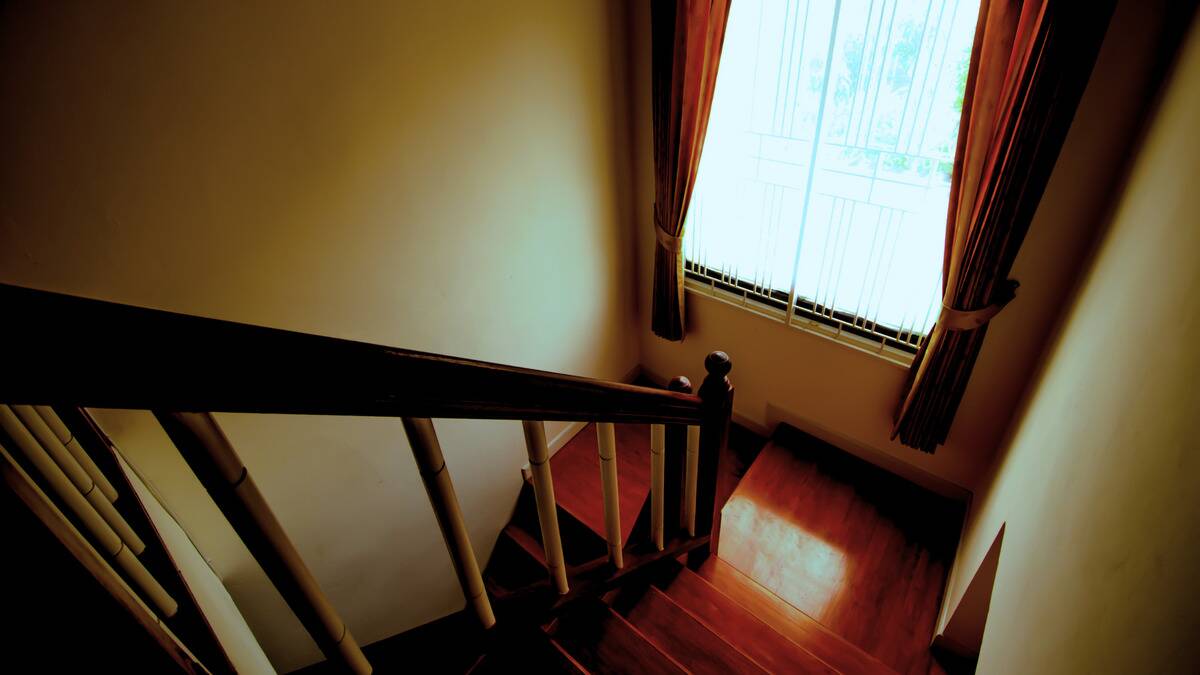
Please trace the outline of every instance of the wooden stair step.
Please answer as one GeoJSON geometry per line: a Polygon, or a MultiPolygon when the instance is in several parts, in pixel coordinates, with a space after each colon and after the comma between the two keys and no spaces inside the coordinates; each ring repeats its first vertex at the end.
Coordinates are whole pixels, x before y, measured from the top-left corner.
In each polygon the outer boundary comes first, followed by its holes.
{"type": "Polygon", "coordinates": [[[678,564],[673,573],[661,575],[654,583],[669,598],[700,621],[714,633],[769,672],[775,673],[818,674],[836,673],[834,669],[813,654],[782,635],[761,619],[684,566],[678,564]]]}
{"type": "MultiPolygon", "coordinates": [[[[568,568],[581,566],[607,554],[607,545],[605,539],[594,532],[585,524],[560,505],[556,509],[564,556],[568,568]]],[[[508,527],[521,530],[514,534],[514,539],[526,547],[530,554],[545,564],[545,555],[532,484],[527,482],[523,487],[518,499],[518,503],[508,527]]]]}
{"type": "Polygon", "coordinates": [[[495,598],[503,598],[546,579],[548,574],[544,563],[531,555],[526,546],[516,539],[509,526],[501,531],[483,574],[485,585],[490,594],[495,598]]]}
{"type": "Polygon", "coordinates": [[[636,628],[609,607],[598,600],[579,601],[555,623],[550,636],[589,672],[600,675],[636,673],[670,675],[679,675],[688,671],[654,645],[636,628]]]}
{"type": "MultiPolygon", "coordinates": [[[[716,556],[712,556],[705,562],[694,576],[752,614],[763,623],[771,627],[779,634],[837,671],[845,674],[894,675],[895,671],[876,658],[840,636],[803,612],[795,608],[736,569],[716,556]]],[[[732,620],[723,616],[722,621],[732,620]]],[[[695,586],[690,581],[683,582],[695,586]]],[[[683,588],[678,592],[683,595],[683,588]]]]}
{"type": "MultiPolygon", "coordinates": [[[[556,452],[550,461],[558,503],[593,532],[603,538],[605,526],[598,451],[595,424],[590,423],[556,452]]],[[[650,492],[650,433],[648,424],[616,424],[614,428],[616,444],[620,521],[623,541],[628,542],[639,513],[650,492]]]]}
{"type": "Polygon", "coordinates": [[[574,675],[587,675],[589,671],[568,654],[557,642],[540,631],[535,631],[530,637],[519,640],[503,649],[486,654],[467,672],[471,675],[508,675],[512,673],[540,673],[574,675]]]}
{"type": "Polygon", "coordinates": [[[723,673],[736,673],[750,675],[765,675],[766,671],[657,588],[650,585],[624,615],[645,637],[689,671],[698,675],[717,675],[723,673]]]}

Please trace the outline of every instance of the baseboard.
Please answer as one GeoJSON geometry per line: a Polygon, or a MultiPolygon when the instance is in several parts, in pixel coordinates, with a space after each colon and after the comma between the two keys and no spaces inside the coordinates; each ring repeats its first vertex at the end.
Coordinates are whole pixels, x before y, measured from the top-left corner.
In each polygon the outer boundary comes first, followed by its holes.
{"type": "Polygon", "coordinates": [[[549,454],[552,457],[588,424],[588,422],[578,421],[569,423],[567,427],[562,430],[551,439],[547,443],[549,454]]]}
{"type": "Polygon", "coordinates": [[[782,410],[773,405],[768,405],[768,416],[779,420],[779,424],[786,424],[829,444],[843,451],[932,492],[956,501],[968,503],[971,495],[970,491],[943,478],[905,461],[893,455],[855,441],[809,420],[782,410]]]}

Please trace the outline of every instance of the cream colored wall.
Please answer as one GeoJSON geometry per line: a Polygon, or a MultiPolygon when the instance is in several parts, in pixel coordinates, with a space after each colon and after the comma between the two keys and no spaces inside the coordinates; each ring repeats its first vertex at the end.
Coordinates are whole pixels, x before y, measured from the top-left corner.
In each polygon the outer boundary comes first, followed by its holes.
{"type": "Polygon", "coordinates": [[[274,675],[275,671],[226,588],[180,525],[125,461],[121,460],[121,466],[191,593],[237,673],[241,675],[274,675]]]}
{"type": "Polygon", "coordinates": [[[980,673],[1179,673],[1200,671],[1200,604],[1196,572],[1200,567],[1200,448],[1195,425],[1200,416],[1199,359],[1195,336],[1200,327],[1200,198],[1200,139],[1194,128],[1200,116],[1200,31],[1195,24],[1137,159],[1108,231],[1026,408],[980,495],[960,552],[960,567],[973,570],[1003,522],[1005,533],[979,664],[980,673]]]}
{"type": "MultiPolygon", "coordinates": [[[[414,2],[384,3],[6,3],[0,16],[0,123],[5,151],[0,164],[0,281],[170,310],[619,380],[637,365],[625,171],[627,146],[613,96],[624,87],[612,65],[619,32],[606,1],[414,2]]],[[[220,420],[301,552],[361,643],[369,643],[450,612],[463,604],[398,421],[220,415],[220,420]]],[[[103,424],[157,490],[225,582],[276,668],[284,672],[318,658],[314,647],[150,419],[141,414],[102,414],[103,424]]],[[[516,498],[524,455],[520,427],[515,423],[437,421],[477,552],[485,559],[516,498]]]]}
{"type": "Polygon", "coordinates": [[[679,344],[656,338],[649,329],[653,235],[651,206],[653,193],[649,89],[649,11],[644,7],[633,17],[634,52],[632,66],[637,95],[635,136],[642,151],[636,161],[638,232],[641,360],[647,371],[662,379],[686,374],[698,385],[705,353],[719,348],[732,357],[736,415],[743,421],[766,431],[785,421],[933,489],[963,498],[987,467],[1088,250],[1092,246],[1095,222],[1107,204],[1105,196],[1116,180],[1147,96],[1145,69],[1148,49],[1125,49],[1145,36],[1145,24],[1154,19],[1158,2],[1140,3],[1122,2],[1124,14],[1097,65],[1054,172],[1011,276],[1022,283],[1017,300],[994,320],[946,444],[929,456],[889,440],[893,411],[905,379],[906,368],[830,340],[792,328],[698,293],[687,293],[688,336],[679,344]]]}

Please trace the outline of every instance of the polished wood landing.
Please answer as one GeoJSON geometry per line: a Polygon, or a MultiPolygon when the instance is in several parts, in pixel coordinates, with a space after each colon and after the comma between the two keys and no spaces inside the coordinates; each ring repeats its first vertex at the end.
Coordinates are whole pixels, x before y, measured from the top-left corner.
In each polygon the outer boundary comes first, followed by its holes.
{"type": "Polygon", "coordinates": [[[763,449],[723,509],[719,557],[757,583],[902,674],[941,672],[928,651],[941,596],[957,542],[963,515],[962,505],[935,495],[800,432],[785,428],[763,449]]]}
{"type": "MultiPolygon", "coordinates": [[[[379,672],[390,672],[402,665],[413,672],[447,673],[534,672],[559,673],[719,673],[827,675],[831,673],[885,675],[895,670],[713,555],[694,571],[683,564],[684,556],[646,553],[646,542],[634,542],[626,551],[627,563],[645,555],[658,555],[654,562],[618,585],[600,584],[593,595],[585,591],[611,573],[603,559],[606,548],[601,537],[559,502],[559,519],[572,580],[572,594],[557,596],[549,584],[531,488],[525,485],[511,520],[499,537],[484,574],[500,622],[484,635],[473,616],[463,612],[366,647],[379,672]]],[[[722,458],[722,482],[738,501],[748,498],[736,481],[743,476],[756,491],[772,481],[758,475],[765,466],[773,472],[790,467],[790,452],[781,461],[778,448],[743,430],[734,428],[728,454],[722,458]]],[[[798,487],[828,498],[834,484],[851,484],[855,498],[879,505],[870,467],[844,467],[822,460],[811,460],[814,474],[830,473],[822,478],[796,478],[798,487]]],[[[575,476],[596,477],[598,468],[593,471],[555,474],[558,490],[576,494],[575,476]]],[[[904,625],[879,622],[871,627],[883,633],[902,632],[904,625]]],[[[772,551],[771,545],[757,546],[758,551],[772,551]]],[[[581,454],[595,448],[575,446],[581,454]]],[[[894,485],[883,492],[895,496],[894,485]]]]}
{"type": "Polygon", "coordinates": [[[835,672],[862,675],[889,675],[896,671],[756,583],[719,558],[711,557],[693,574],[680,574],[668,588],[668,595],[699,615],[710,616],[714,626],[726,626],[737,635],[727,637],[749,655],[778,673],[821,673],[831,669],[835,672]],[[771,633],[761,630],[762,626],[771,627],[771,633]],[[798,654],[789,644],[804,652],[798,654]]]}

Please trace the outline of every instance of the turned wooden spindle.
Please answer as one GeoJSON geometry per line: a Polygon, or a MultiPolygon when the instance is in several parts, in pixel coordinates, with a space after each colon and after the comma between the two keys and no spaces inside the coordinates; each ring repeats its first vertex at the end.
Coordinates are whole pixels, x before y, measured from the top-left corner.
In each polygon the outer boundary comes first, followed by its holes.
{"type": "Polygon", "coordinates": [[[372,673],[372,669],[349,629],[322,590],[257,487],[250,473],[213,417],[207,413],[179,413],[155,410],[154,414],[184,459],[290,608],[327,658],[349,672],[361,675],[372,673]]]}
{"type": "Polygon", "coordinates": [[[551,578],[559,594],[566,594],[569,589],[558,521],[554,489],[544,425],[541,421],[522,421],[533,483],[538,518],[546,560],[551,578]]]}
{"type": "MultiPolygon", "coordinates": [[[[684,518],[686,510],[687,478],[686,469],[688,424],[666,424],[665,437],[664,482],[664,512],[665,536],[667,540],[674,538],[685,523],[684,518]]],[[[671,380],[667,387],[669,391],[692,394],[692,385],[688,378],[680,376],[671,380]]]]}
{"type": "Polygon", "coordinates": [[[650,424],[651,435],[650,446],[650,475],[651,479],[650,492],[651,508],[650,523],[652,543],[657,550],[661,551],[664,547],[664,471],[665,449],[665,427],[661,424],[650,424]]]}
{"type": "Polygon", "coordinates": [[[620,523],[617,460],[615,445],[615,429],[612,423],[598,422],[596,426],[606,533],[610,562],[618,569],[623,568],[623,541],[620,523]]]}
{"type": "Polygon", "coordinates": [[[705,358],[706,376],[699,389],[702,422],[700,430],[695,525],[696,536],[708,535],[710,539],[706,549],[700,549],[696,555],[688,557],[694,562],[700,560],[717,551],[722,504],[717,493],[720,471],[720,464],[727,442],[731,418],[734,389],[727,376],[732,368],[729,356],[723,351],[714,351],[705,358]]]}
{"type": "Polygon", "coordinates": [[[401,420],[420,474],[465,598],[484,629],[490,629],[496,621],[451,479],[432,421],[427,418],[405,418],[401,420]]]}

